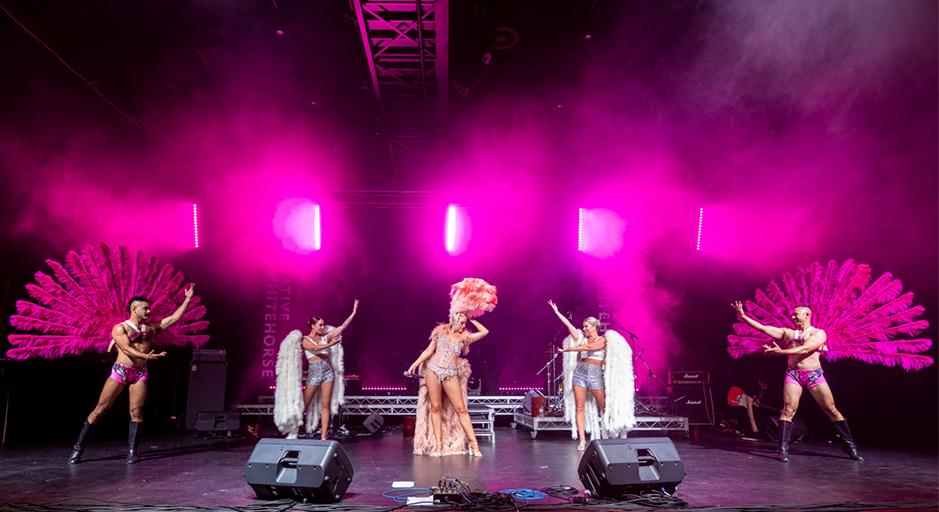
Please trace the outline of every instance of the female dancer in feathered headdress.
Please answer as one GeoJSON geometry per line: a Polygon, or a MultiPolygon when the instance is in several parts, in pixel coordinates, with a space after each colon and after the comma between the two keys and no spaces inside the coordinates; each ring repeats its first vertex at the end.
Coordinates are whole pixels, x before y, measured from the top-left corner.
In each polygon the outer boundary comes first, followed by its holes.
{"type": "Polygon", "coordinates": [[[572,426],[572,437],[576,436],[579,441],[578,450],[583,451],[586,446],[586,432],[591,433],[592,437],[617,437],[626,432],[635,425],[634,398],[634,376],[632,362],[632,351],[625,339],[614,330],[608,330],[601,336],[598,331],[601,322],[594,317],[585,318],[582,331],[577,330],[559,310],[555,303],[549,299],[549,305],[571,334],[564,341],[564,346],[557,350],[564,353],[564,383],[565,421],[575,420],[572,426]]]}
{"type": "Polygon", "coordinates": [[[439,456],[467,453],[467,439],[472,456],[481,456],[467,408],[467,383],[471,370],[468,360],[459,356],[468,354],[470,345],[486,336],[489,331],[474,318],[494,309],[497,302],[496,289],[481,279],[468,278],[451,286],[451,307],[449,324],[439,324],[431,333],[429,344],[404,374],[409,377],[420,371],[420,382],[413,454],[439,456]],[[468,320],[475,326],[476,332],[467,331],[464,326],[468,320]],[[445,405],[444,394],[448,400],[445,405]]]}
{"type": "Polygon", "coordinates": [[[313,316],[308,323],[310,334],[303,336],[299,330],[291,331],[283,341],[278,355],[274,418],[276,426],[289,438],[296,438],[305,418],[307,433],[312,433],[317,422],[321,422],[321,439],[326,440],[328,436],[330,416],[337,413],[344,400],[344,352],[341,345],[342,334],[356,315],[358,304],[356,299],[351,315],[338,327],[327,326],[322,318],[313,316]],[[301,352],[308,362],[307,381],[301,392],[299,384],[302,376],[301,352]]]}

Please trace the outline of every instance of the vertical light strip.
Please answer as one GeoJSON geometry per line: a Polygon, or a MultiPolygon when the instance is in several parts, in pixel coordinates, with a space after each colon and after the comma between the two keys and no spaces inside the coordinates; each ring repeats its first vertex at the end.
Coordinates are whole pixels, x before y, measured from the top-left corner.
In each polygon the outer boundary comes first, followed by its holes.
{"type": "Polygon", "coordinates": [[[453,254],[456,248],[457,228],[457,207],[453,204],[449,204],[447,211],[445,237],[445,248],[448,253],[453,254]]]}
{"type": "Polygon", "coordinates": [[[697,234],[696,247],[696,251],[701,251],[701,242],[702,238],[703,226],[704,208],[702,206],[699,210],[699,214],[697,234]]]}
{"type": "Polygon", "coordinates": [[[577,243],[577,247],[578,251],[583,252],[583,219],[584,209],[579,207],[578,212],[578,224],[577,243]]]}
{"type": "Polygon", "coordinates": [[[317,251],[321,249],[321,239],[322,235],[321,224],[321,219],[320,204],[314,204],[313,235],[313,250],[317,251]]]}
{"type": "Polygon", "coordinates": [[[198,208],[197,203],[192,203],[193,219],[193,230],[194,244],[194,248],[199,248],[200,244],[199,235],[198,208]]]}

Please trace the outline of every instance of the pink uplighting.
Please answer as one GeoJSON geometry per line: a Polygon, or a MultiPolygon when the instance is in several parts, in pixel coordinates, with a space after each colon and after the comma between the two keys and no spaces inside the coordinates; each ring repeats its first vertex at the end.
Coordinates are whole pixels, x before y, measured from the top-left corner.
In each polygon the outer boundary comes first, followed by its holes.
{"type": "Polygon", "coordinates": [[[274,224],[275,235],[280,239],[284,247],[293,252],[304,254],[320,250],[322,246],[321,213],[320,205],[305,199],[292,199],[281,202],[278,206],[275,213],[274,224]]]}
{"type": "Polygon", "coordinates": [[[406,391],[408,388],[401,386],[363,386],[361,391],[406,391]]]}
{"type": "Polygon", "coordinates": [[[518,391],[541,390],[543,389],[543,386],[539,384],[540,385],[528,386],[500,386],[498,391],[512,391],[510,392],[518,391]]]}
{"type": "Polygon", "coordinates": [[[192,203],[193,219],[193,230],[194,244],[194,248],[199,248],[200,245],[199,240],[199,234],[198,211],[198,207],[197,203],[192,203]]]}
{"type": "Polygon", "coordinates": [[[702,206],[699,210],[699,215],[697,232],[696,247],[696,251],[701,251],[701,245],[703,226],[704,209],[702,206]]]}

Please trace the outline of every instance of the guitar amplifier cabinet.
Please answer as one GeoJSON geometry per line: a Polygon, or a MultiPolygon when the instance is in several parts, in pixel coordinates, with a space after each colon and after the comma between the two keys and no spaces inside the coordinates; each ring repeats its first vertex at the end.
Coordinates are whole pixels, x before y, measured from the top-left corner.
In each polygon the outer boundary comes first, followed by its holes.
{"type": "Polygon", "coordinates": [[[710,384],[710,374],[706,371],[691,371],[685,370],[671,371],[668,372],[668,385],[685,384],[710,384]]]}

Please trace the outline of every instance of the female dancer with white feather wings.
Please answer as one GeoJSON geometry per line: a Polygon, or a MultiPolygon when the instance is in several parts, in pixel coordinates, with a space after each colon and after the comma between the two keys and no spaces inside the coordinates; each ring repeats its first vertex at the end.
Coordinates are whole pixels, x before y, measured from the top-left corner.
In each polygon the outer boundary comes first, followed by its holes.
{"type": "Polygon", "coordinates": [[[342,333],[349,325],[357,312],[358,300],[355,300],[351,315],[338,327],[327,326],[321,317],[312,317],[309,322],[310,333],[304,337],[299,330],[291,331],[282,343],[278,357],[274,418],[279,430],[290,438],[296,438],[304,421],[304,412],[307,433],[312,433],[317,422],[321,422],[321,439],[326,440],[328,436],[330,416],[337,413],[344,400],[344,352],[341,345],[342,333]],[[307,382],[301,393],[300,382],[302,375],[301,353],[308,361],[307,382]]]}
{"type": "Polygon", "coordinates": [[[586,433],[590,432],[592,437],[619,437],[635,425],[634,398],[634,376],[632,364],[632,351],[625,339],[614,330],[607,330],[602,337],[598,332],[599,320],[593,317],[585,318],[582,331],[577,330],[565,316],[560,313],[556,304],[549,300],[550,306],[571,334],[564,340],[564,347],[557,350],[564,353],[564,383],[565,421],[573,421],[572,436],[579,439],[578,451],[586,448],[586,433]]]}

